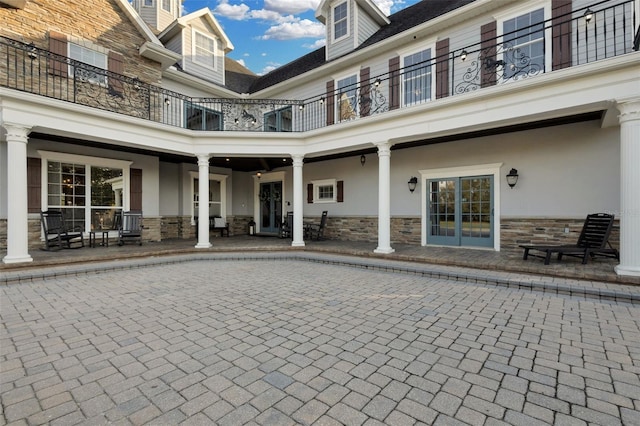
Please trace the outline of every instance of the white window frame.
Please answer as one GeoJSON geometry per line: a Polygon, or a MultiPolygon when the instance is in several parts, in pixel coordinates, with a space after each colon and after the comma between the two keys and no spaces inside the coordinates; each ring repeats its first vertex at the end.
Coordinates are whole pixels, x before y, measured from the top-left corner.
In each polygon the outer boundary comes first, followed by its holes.
{"type": "Polygon", "coordinates": [[[153,7],[154,5],[154,0],[142,0],[143,2],[143,6],[146,7],[153,7]]]}
{"type": "Polygon", "coordinates": [[[215,70],[217,69],[217,57],[216,53],[217,47],[217,41],[215,37],[212,37],[203,32],[196,30],[198,29],[192,28],[192,54],[193,62],[205,67],[215,70]],[[201,36],[212,41],[213,41],[213,49],[210,53],[213,60],[213,64],[199,60],[199,57],[197,53],[198,48],[197,43],[197,35],[201,36]]]}
{"type": "MultiPolygon", "coordinates": [[[[444,168],[419,170],[421,177],[421,188],[429,188],[428,183],[429,179],[437,179],[455,177],[463,177],[492,175],[494,191],[492,195],[494,199],[493,218],[494,251],[500,251],[500,224],[501,212],[500,208],[501,204],[501,181],[500,176],[505,173],[500,172],[503,163],[493,163],[489,164],[484,164],[444,168]]],[[[421,245],[425,247],[428,243],[427,238],[427,224],[429,212],[427,208],[428,202],[427,190],[422,190],[421,195],[421,201],[422,205],[421,210],[421,245]]]]}
{"type": "Polygon", "coordinates": [[[409,106],[431,102],[435,97],[435,90],[436,86],[435,77],[435,43],[430,43],[416,49],[407,50],[403,52],[399,52],[399,55],[402,59],[402,65],[403,74],[401,78],[401,106],[409,106]],[[431,78],[430,91],[428,100],[419,101],[419,102],[408,103],[405,97],[405,77],[406,67],[405,60],[408,56],[425,51],[426,50],[430,50],[432,63],[430,72],[431,78]]]}
{"type": "MultiPolygon", "coordinates": [[[[61,162],[79,164],[84,164],[88,171],[92,167],[102,167],[122,169],[123,177],[122,210],[126,211],[130,209],[130,168],[133,161],[120,160],[105,158],[38,150],[37,152],[40,157],[42,162],[41,173],[41,210],[48,210],[48,162],[61,162]]],[[[87,234],[91,228],[91,210],[93,207],[90,202],[91,186],[90,174],[86,179],[86,197],[87,201],[83,207],[87,210],[85,217],[85,234],[87,234]]]]}
{"type": "MultiPolygon", "coordinates": [[[[108,66],[109,62],[108,57],[108,51],[91,43],[82,42],[71,40],[67,44],[68,57],[76,61],[85,63],[92,66],[108,71],[108,66]],[[88,62],[83,58],[79,58],[72,56],[72,49],[75,47],[81,49],[81,57],[86,52],[98,57],[98,55],[104,59],[104,67],[96,61],[88,62]]],[[[90,78],[86,80],[92,83],[107,86],[107,78],[106,74],[99,79],[94,79],[90,78]]],[[[69,64],[68,69],[68,75],[73,78],[74,74],[73,65],[69,64]]]]}
{"type": "Polygon", "coordinates": [[[349,4],[350,0],[345,0],[332,5],[331,10],[331,20],[332,24],[331,31],[332,42],[334,43],[340,41],[349,37],[351,32],[350,25],[350,9],[349,4]],[[346,30],[345,34],[341,36],[336,38],[336,32],[335,9],[343,5],[347,6],[346,7],[346,17],[344,18],[346,22],[346,30]]]}
{"type": "Polygon", "coordinates": [[[164,11],[171,12],[172,6],[172,0],[161,0],[162,2],[161,6],[164,11]],[[168,5],[168,8],[164,6],[168,5]]]}
{"type": "MultiPolygon", "coordinates": [[[[532,3],[523,3],[516,7],[511,8],[504,12],[495,16],[498,36],[496,42],[497,45],[502,45],[504,42],[504,25],[505,21],[513,19],[525,14],[527,14],[543,8],[543,23],[552,17],[551,8],[551,0],[543,0],[532,3]]],[[[544,65],[545,73],[551,72],[552,63],[552,28],[544,28],[544,52],[545,50],[544,65]]],[[[513,82],[514,80],[510,78],[506,80],[502,78],[498,80],[498,84],[501,84],[513,82]]],[[[496,60],[504,60],[504,55],[501,53],[496,56],[496,60]]]]}
{"type": "Polygon", "coordinates": [[[358,70],[354,70],[354,71],[344,74],[339,77],[334,79],[334,83],[335,91],[336,98],[334,103],[335,105],[335,112],[336,122],[340,122],[347,121],[358,118],[360,116],[359,93],[360,75],[358,70]],[[350,119],[342,119],[340,110],[341,106],[341,101],[339,96],[340,90],[338,86],[340,81],[348,79],[355,77],[356,82],[353,90],[355,90],[354,102],[355,104],[355,116],[350,119]]]}
{"type": "Polygon", "coordinates": [[[337,203],[337,179],[325,179],[323,180],[318,180],[309,182],[313,185],[313,203],[316,204],[337,203]],[[320,199],[320,188],[325,186],[332,186],[333,190],[333,197],[330,199],[326,198],[320,199]]]}
{"type": "MultiPolygon", "coordinates": [[[[215,174],[209,173],[209,182],[214,181],[220,181],[220,207],[221,217],[226,221],[226,186],[226,181],[229,175],[215,174]]],[[[195,197],[196,193],[195,186],[195,180],[199,178],[199,171],[189,171],[190,180],[189,178],[190,186],[190,200],[191,220],[191,224],[195,225],[196,210],[195,207],[195,197]]],[[[212,201],[208,199],[209,208],[211,207],[212,201]]]]}

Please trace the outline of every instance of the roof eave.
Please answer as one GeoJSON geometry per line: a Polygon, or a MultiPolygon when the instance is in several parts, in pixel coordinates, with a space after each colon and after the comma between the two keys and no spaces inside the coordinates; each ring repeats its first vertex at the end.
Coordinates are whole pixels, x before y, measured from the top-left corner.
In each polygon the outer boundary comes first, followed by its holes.
{"type": "Polygon", "coordinates": [[[140,47],[139,52],[141,56],[154,61],[160,63],[163,70],[165,70],[179,61],[183,57],[181,55],[170,50],[161,45],[157,45],[154,43],[146,42],[140,47]]]}

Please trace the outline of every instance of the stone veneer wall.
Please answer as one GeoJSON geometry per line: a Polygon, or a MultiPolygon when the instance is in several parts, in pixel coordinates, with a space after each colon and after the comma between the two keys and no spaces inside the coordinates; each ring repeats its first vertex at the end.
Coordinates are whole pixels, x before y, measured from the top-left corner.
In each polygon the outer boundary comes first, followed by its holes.
{"type": "MultiPolygon", "coordinates": [[[[577,241],[584,221],[583,219],[517,219],[503,218],[501,222],[501,250],[521,254],[520,244],[572,244],[577,241]],[[563,232],[568,224],[569,233],[563,232]]],[[[329,239],[371,242],[377,242],[377,217],[334,217],[328,216],[325,237],[329,239]]],[[[196,235],[195,228],[190,222],[190,217],[178,216],[169,216],[161,218],[144,218],[144,241],[156,241],[173,238],[194,239],[196,235]]],[[[391,226],[391,237],[392,243],[420,244],[421,219],[417,217],[394,217],[391,226]]],[[[28,222],[29,242],[29,249],[37,249],[42,247],[40,218],[30,215],[28,222]]],[[[250,216],[229,216],[230,235],[247,235],[248,222],[252,220],[250,216]]],[[[0,219],[0,250],[7,250],[7,219],[0,219]]],[[[610,240],[613,247],[619,248],[619,223],[616,219],[610,240]]],[[[319,217],[309,217],[304,220],[312,222],[319,221],[319,217]]],[[[216,237],[218,232],[211,235],[216,237]]]]}
{"type": "MultiPolygon", "coordinates": [[[[571,244],[575,244],[578,239],[584,223],[584,219],[534,219],[520,218],[516,219],[504,218],[501,221],[501,250],[506,251],[522,253],[522,249],[518,245],[523,244],[552,245],[571,244]],[[569,232],[565,234],[565,228],[568,228],[569,232]]],[[[619,248],[619,221],[616,220],[610,236],[609,241],[615,248],[619,248]]]]}
{"type": "Polygon", "coordinates": [[[6,251],[7,247],[7,219],[0,219],[0,250],[6,251]]]}

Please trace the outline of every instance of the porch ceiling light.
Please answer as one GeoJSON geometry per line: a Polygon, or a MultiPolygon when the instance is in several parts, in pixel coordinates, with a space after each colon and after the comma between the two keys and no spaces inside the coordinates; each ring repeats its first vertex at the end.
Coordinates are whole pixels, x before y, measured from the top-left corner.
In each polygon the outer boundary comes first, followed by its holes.
{"type": "Polygon", "coordinates": [[[409,179],[408,184],[409,191],[412,193],[415,191],[418,181],[417,177],[414,176],[409,179]]]}
{"type": "Polygon", "coordinates": [[[585,18],[585,22],[588,23],[592,20],[594,13],[589,7],[584,13],[583,16],[585,18]]]}
{"type": "Polygon", "coordinates": [[[517,169],[513,168],[512,168],[506,176],[506,178],[508,185],[512,188],[516,185],[519,176],[518,173],[517,169]]]}

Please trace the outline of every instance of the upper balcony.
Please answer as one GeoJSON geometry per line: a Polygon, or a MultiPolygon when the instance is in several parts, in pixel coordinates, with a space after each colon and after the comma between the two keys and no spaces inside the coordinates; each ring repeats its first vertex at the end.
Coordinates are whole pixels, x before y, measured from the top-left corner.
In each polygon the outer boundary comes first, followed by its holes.
{"type": "Polygon", "coordinates": [[[603,1],[558,17],[519,28],[452,51],[379,75],[356,78],[351,82],[337,84],[338,88],[304,99],[228,99],[188,96],[99,68],[5,37],[0,37],[0,86],[181,128],[204,131],[304,132],[431,102],[450,97],[456,97],[497,85],[513,84],[564,68],[573,67],[626,54],[638,49],[640,42],[636,0],[619,2],[603,1]]]}

